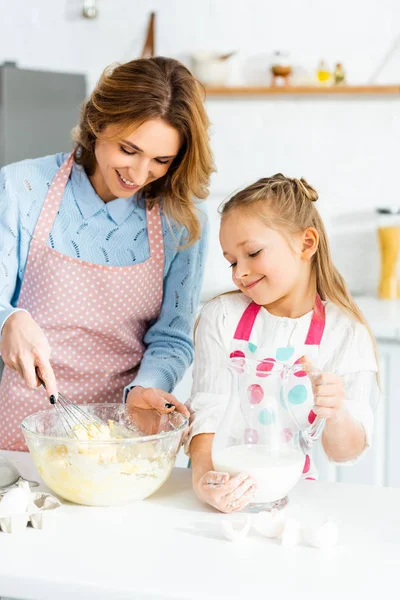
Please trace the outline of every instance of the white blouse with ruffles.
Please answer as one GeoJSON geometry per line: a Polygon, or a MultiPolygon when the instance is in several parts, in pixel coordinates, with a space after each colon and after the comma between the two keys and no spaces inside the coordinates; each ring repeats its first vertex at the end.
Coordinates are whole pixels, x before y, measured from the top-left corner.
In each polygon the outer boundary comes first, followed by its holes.
{"type": "MultiPolygon", "coordinates": [[[[196,435],[204,433],[214,433],[229,401],[229,393],[231,381],[228,365],[231,343],[239,320],[250,301],[243,293],[235,293],[221,296],[209,302],[202,310],[195,338],[195,355],[192,394],[187,404],[191,413],[190,428],[185,444],[187,453],[192,438],[196,435]]],[[[346,406],[351,415],[363,426],[366,434],[366,448],[371,445],[373,430],[373,401],[377,397],[375,393],[378,389],[376,378],[377,366],[372,338],[365,326],[355,321],[336,305],[329,301],[325,303],[326,324],[319,350],[318,367],[323,372],[335,373],[343,378],[346,396],[346,406]]],[[[258,314],[249,341],[258,347],[273,348],[288,346],[302,347],[310,325],[312,311],[296,319],[274,316],[263,307],[258,314]]]]}

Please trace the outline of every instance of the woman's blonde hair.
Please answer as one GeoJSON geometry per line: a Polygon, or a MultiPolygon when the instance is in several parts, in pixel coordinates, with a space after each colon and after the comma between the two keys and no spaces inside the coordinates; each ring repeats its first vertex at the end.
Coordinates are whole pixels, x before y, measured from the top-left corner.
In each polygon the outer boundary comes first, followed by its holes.
{"type": "Polygon", "coordinates": [[[164,213],[187,229],[187,245],[193,244],[201,236],[201,227],[193,199],[207,199],[210,176],[214,169],[208,131],[210,124],[203,103],[202,88],[185,66],[171,58],[157,57],[134,60],[105,70],[92,94],[82,108],[80,122],[74,131],[75,150],[74,159],[76,163],[83,166],[88,175],[93,174],[96,166],[95,143],[107,126],[112,125],[117,127],[113,139],[119,139],[150,119],[161,119],[178,131],[183,141],[179,153],[164,176],[144,187],[151,207],[162,197],[164,213]]]}
{"type": "Polygon", "coordinates": [[[319,235],[318,247],[312,259],[312,268],[315,274],[317,291],[322,300],[330,300],[344,310],[350,317],[364,325],[372,338],[376,359],[377,353],[375,340],[370,328],[362,313],[353,299],[343,278],[333,263],[324,224],[315,204],[318,199],[318,192],[304,179],[289,178],[279,173],[270,177],[261,179],[237,193],[225,203],[220,211],[223,218],[236,210],[245,210],[250,208],[255,214],[268,223],[269,227],[294,235],[303,232],[310,227],[315,228],[319,235]],[[264,209],[268,209],[268,215],[264,214],[264,209]]]}

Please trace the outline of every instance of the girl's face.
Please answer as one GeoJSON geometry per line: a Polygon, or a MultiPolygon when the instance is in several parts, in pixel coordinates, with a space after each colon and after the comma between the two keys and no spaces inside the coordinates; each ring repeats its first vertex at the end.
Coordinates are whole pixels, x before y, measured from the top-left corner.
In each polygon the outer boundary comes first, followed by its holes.
{"type": "MultiPolygon", "coordinates": [[[[132,133],[117,141],[98,139],[95,146],[95,155],[97,163],[96,170],[90,180],[97,193],[105,202],[120,197],[129,197],[151,182],[163,177],[167,172],[178,153],[182,143],[181,137],[178,131],[160,119],[148,120],[141,125],[132,133]]],[[[112,135],[114,126],[110,125],[106,128],[104,133],[112,135]]]]}
{"type": "Polygon", "coordinates": [[[267,306],[289,297],[300,283],[304,286],[304,277],[310,274],[310,267],[309,260],[305,260],[304,247],[304,235],[300,234],[291,238],[290,246],[286,237],[277,230],[270,228],[259,218],[244,211],[234,210],[222,219],[220,231],[220,241],[224,256],[230,264],[234,284],[247,296],[257,304],[267,306]]]}

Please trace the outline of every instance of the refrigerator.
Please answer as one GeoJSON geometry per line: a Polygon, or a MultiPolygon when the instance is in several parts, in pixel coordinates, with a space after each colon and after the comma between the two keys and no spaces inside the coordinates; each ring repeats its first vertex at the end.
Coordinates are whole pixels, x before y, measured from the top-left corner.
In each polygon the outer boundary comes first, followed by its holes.
{"type": "Polygon", "coordinates": [[[15,63],[0,64],[0,167],[27,158],[33,158],[64,151],[72,150],[71,130],[77,124],[81,105],[86,98],[86,83],[84,74],[63,73],[19,68],[15,63]]]}
{"type": "MultiPolygon", "coordinates": [[[[35,158],[59,152],[69,152],[72,148],[71,130],[78,123],[81,106],[86,97],[86,80],[83,74],[62,73],[18,68],[17,64],[8,62],[0,65],[0,168],[5,165],[28,158],[35,158]]],[[[3,369],[3,363],[0,356],[0,381],[3,369]]]]}

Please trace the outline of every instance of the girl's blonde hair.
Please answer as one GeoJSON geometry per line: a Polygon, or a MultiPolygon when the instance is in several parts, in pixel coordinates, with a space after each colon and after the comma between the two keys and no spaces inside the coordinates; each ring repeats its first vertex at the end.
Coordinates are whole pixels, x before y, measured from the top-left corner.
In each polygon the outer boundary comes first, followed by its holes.
{"type": "Polygon", "coordinates": [[[377,353],[375,340],[370,328],[362,313],[353,299],[343,278],[333,263],[324,224],[315,204],[318,199],[318,192],[304,179],[289,178],[279,173],[270,177],[261,179],[237,193],[223,205],[220,211],[222,218],[236,210],[245,210],[249,208],[262,219],[267,222],[268,226],[292,235],[302,233],[309,227],[315,228],[319,235],[319,244],[312,260],[312,268],[315,274],[317,291],[322,300],[330,300],[344,310],[350,317],[364,325],[370,334],[373,343],[376,359],[377,353]],[[268,217],[262,210],[268,208],[268,217]]]}
{"type": "Polygon", "coordinates": [[[151,208],[162,196],[164,213],[187,229],[187,245],[192,244],[201,237],[201,227],[193,199],[207,199],[210,176],[214,169],[208,131],[210,124],[203,104],[202,87],[183,64],[171,58],[156,57],[135,60],[105,70],[92,94],[82,108],[80,122],[74,131],[74,161],[85,168],[88,175],[93,174],[96,166],[95,143],[107,126],[116,125],[116,132],[112,139],[119,139],[150,119],[161,119],[178,131],[183,141],[180,151],[165,175],[145,187],[151,208]]]}

